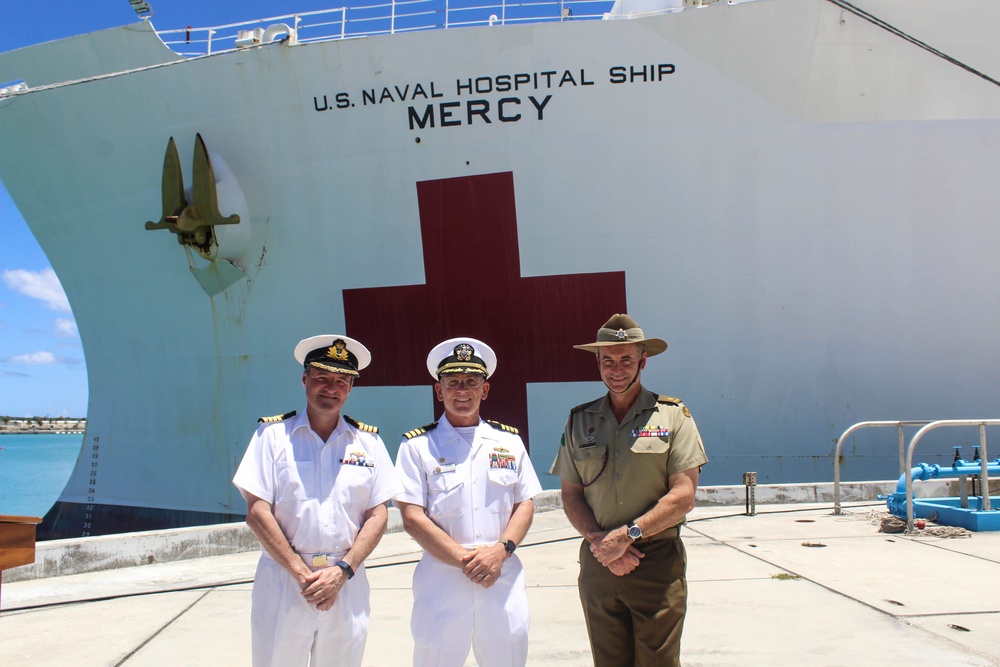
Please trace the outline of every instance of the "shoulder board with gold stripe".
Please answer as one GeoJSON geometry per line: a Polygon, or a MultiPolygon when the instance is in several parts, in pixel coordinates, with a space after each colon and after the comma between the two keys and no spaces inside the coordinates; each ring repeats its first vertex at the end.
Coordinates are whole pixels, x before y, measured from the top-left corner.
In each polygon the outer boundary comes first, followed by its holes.
{"type": "Polygon", "coordinates": [[[261,417],[258,419],[258,423],[276,423],[295,416],[297,413],[297,411],[292,411],[282,415],[278,415],[265,417],[261,417]]]}
{"type": "Polygon", "coordinates": [[[662,395],[658,395],[657,402],[662,403],[678,406],[682,404],[682,399],[675,397],[662,395]]]}
{"type": "Polygon", "coordinates": [[[377,434],[379,429],[375,426],[366,424],[362,422],[356,420],[347,415],[343,415],[345,421],[353,426],[359,430],[372,433],[377,434]]]}
{"type": "Polygon", "coordinates": [[[438,422],[433,422],[411,430],[402,435],[407,439],[411,439],[420,435],[422,435],[434,429],[438,426],[438,422]]]}
{"type": "Polygon", "coordinates": [[[491,420],[485,420],[487,424],[498,430],[506,431],[514,434],[518,434],[520,432],[517,428],[503,424],[499,422],[491,420]]]}

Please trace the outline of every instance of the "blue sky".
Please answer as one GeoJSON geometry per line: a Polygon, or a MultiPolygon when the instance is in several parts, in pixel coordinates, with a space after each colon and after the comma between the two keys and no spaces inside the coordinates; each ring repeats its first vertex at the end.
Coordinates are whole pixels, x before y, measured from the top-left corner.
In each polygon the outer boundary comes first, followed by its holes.
{"type": "MultiPolygon", "coordinates": [[[[22,416],[79,417],[86,415],[88,396],[86,363],[70,305],[44,253],[0,182],[0,415],[22,416]]],[[[0,52],[134,22],[138,19],[128,0],[0,0],[0,52]]],[[[216,26],[228,23],[342,6],[335,0],[148,0],[153,10],[152,22],[157,29],[216,26]]]]}

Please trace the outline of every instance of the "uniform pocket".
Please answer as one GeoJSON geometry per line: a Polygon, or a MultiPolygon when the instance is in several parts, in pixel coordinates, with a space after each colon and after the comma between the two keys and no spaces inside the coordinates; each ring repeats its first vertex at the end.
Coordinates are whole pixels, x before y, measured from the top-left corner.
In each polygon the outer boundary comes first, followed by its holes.
{"type": "Polygon", "coordinates": [[[441,473],[428,477],[428,510],[431,516],[442,517],[449,517],[461,514],[463,506],[464,483],[453,474],[441,473]]]}
{"type": "Polygon", "coordinates": [[[334,484],[338,501],[343,505],[347,507],[361,508],[362,512],[367,508],[374,477],[374,468],[347,464],[340,464],[334,484]]]}
{"type": "Polygon", "coordinates": [[[276,502],[291,500],[303,501],[314,497],[315,489],[312,488],[315,482],[315,465],[313,461],[291,461],[275,461],[276,492],[276,502]]]}
{"type": "Polygon", "coordinates": [[[644,453],[661,454],[667,452],[669,448],[669,439],[666,437],[639,437],[632,446],[631,451],[641,454],[644,453]]]}
{"type": "Polygon", "coordinates": [[[607,451],[607,445],[594,445],[586,448],[575,448],[572,452],[573,458],[577,463],[595,460],[602,461],[607,451]]]}
{"type": "Polygon", "coordinates": [[[513,504],[513,490],[517,477],[516,472],[506,469],[489,469],[488,474],[489,480],[486,500],[489,510],[496,514],[510,514],[513,504]]]}
{"type": "Polygon", "coordinates": [[[608,449],[606,445],[601,444],[588,447],[582,449],[578,448],[572,451],[572,455],[579,475],[583,484],[588,485],[594,482],[602,473],[607,464],[608,449]]]}

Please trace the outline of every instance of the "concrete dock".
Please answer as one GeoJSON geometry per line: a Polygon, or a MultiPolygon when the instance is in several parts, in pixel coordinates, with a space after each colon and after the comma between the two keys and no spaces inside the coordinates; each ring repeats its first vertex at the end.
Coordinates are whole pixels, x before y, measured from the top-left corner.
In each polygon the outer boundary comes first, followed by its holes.
{"type": "MultiPolygon", "coordinates": [[[[746,516],[743,506],[696,508],[682,534],[688,552],[689,608],[681,655],[686,667],[916,666],[1000,666],[1000,533],[973,533],[963,538],[879,533],[880,504],[845,504],[845,515],[833,515],[830,503],[758,505],[756,516],[746,516]]],[[[172,667],[180,665],[243,666],[250,665],[250,594],[257,553],[248,552],[3,584],[0,618],[0,664],[9,667],[83,666],[172,667]]],[[[559,508],[538,512],[526,542],[517,552],[526,568],[532,619],[529,665],[592,665],[577,589],[579,538],[559,508]]],[[[367,563],[372,590],[372,617],[364,665],[374,667],[410,665],[410,583],[419,548],[404,532],[388,533],[367,563]]]]}

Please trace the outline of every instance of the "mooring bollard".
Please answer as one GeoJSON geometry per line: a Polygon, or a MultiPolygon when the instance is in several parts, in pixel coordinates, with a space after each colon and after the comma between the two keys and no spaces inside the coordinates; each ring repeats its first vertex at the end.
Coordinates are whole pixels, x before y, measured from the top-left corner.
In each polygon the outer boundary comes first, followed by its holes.
{"type": "Polygon", "coordinates": [[[743,482],[746,488],[746,516],[755,516],[755,488],[757,483],[756,476],[756,472],[745,472],[743,475],[743,482]]]}

